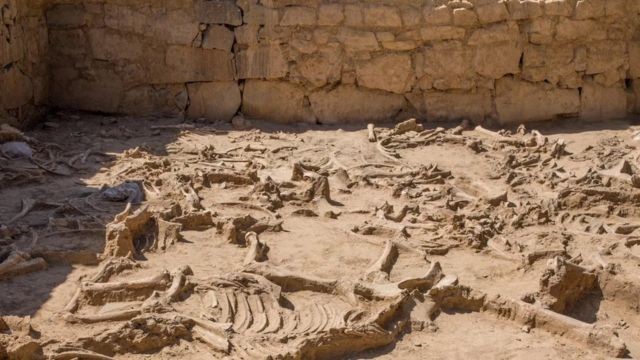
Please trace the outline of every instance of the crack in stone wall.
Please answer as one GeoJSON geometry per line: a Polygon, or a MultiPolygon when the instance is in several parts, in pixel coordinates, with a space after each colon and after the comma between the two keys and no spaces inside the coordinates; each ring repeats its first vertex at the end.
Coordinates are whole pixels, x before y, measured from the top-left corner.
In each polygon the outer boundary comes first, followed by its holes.
{"type": "MultiPolygon", "coordinates": [[[[320,0],[169,0],[154,1],[96,0],[49,0],[45,14],[49,48],[50,96],[34,89],[30,99],[3,103],[3,108],[21,108],[26,104],[40,104],[44,97],[52,107],[137,115],[162,114],[183,114],[189,117],[228,121],[240,111],[246,117],[279,122],[337,123],[381,121],[412,116],[428,120],[467,118],[477,122],[515,123],[571,117],[593,120],[619,118],[640,111],[640,0],[382,0],[378,1],[320,0]]],[[[33,84],[45,82],[34,74],[20,70],[33,84]]],[[[37,27],[43,20],[30,18],[22,23],[37,27]]],[[[7,66],[3,55],[5,77],[14,66],[7,66]]]]}

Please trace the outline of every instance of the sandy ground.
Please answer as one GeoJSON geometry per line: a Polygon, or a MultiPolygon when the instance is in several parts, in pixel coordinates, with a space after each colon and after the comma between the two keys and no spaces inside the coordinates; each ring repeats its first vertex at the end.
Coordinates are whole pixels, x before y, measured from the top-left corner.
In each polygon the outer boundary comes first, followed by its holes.
{"type": "Polygon", "coordinates": [[[0,358],[131,359],[215,358],[442,359],[495,358],[500,359],[562,359],[640,356],[640,177],[636,177],[640,142],[633,139],[638,128],[631,123],[579,124],[569,121],[498,131],[444,124],[376,126],[376,141],[369,141],[366,127],[262,126],[240,131],[227,124],[182,123],[174,118],[119,118],[70,113],[51,115],[49,124],[18,137],[34,149],[33,160],[0,156],[0,335],[0,358]],[[116,200],[104,194],[128,180],[133,190],[116,200]]]}

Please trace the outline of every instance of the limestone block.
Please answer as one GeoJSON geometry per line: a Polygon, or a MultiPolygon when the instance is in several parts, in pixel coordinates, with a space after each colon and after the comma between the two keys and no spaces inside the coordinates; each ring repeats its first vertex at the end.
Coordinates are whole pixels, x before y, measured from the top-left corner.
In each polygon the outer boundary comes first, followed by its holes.
{"type": "Polygon", "coordinates": [[[411,89],[415,76],[413,71],[411,58],[409,54],[385,54],[372,59],[368,61],[358,63],[356,67],[356,73],[358,84],[364,87],[374,89],[379,89],[400,94],[407,92],[411,89]]]}
{"type": "Polygon", "coordinates": [[[560,18],[556,28],[556,40],[561,41],[572,41],[585,38],[592,39],[601,39],[603,40],[607,38],[607,34],[606,29],[603,29],[596,21],[590,20],[572,20],[565,18],[560,18]]]}
{"type": "Polygon", "coordinates": [[[314,123],[315,119],[308,106],[303,89],[293,84],[286,82],[254,80],[250,80],[245,83],[242,102],[242,113],[248,117],[268,121],[282,123],[290,123],[301,122],[314,123]]]}
{"type": "Polygon", "coordinates": [[[424,93],[424,101],[427,118],[430,120],[451,120],[468,119],[475,122],[483,121],[492,111],[492,99],[491,92],[485,89],[481,89],[474,93],[428,92],[424,93]]]}
{"type": "Polygon", "coordinates": [[[509,17],[513,20],[533,19],[542,16],[544,12],[543,4],[544,0],[508,0],[507,2],[508,10],[511,16],[509,17]]]}
{"type": "Polygon", "coordinates": [[[345,24],[347,26],[354,27],[363,26],[363,12],[362,6],[354,4],[346,4],[344,8],[345,24]]]}
{"type": "Polygon", "coordinates": [[[344,19],[344,8],[342,4],[321,4],[318,10],[318,25],[323,26],[335,26],[340,24],[344,19]]]}
{"type": "Polygon", "coordinates": [[[453,10],[453,22],[455,26],[470,27],[475,26],[478,22],[478,18],[476,14],[473,10],[464,8],[458,8],[453,10]]]}
{"type": "Polygon", "coordinates": [[[252,4],[244,10],[243,15],[243,19],[245,24],[259,25],[268,25],[270,26],[279,24],[279,17],[278,10],[266,7],[261,5],[256,4],[252,4]]]}
{"type": "Polygon", "coordinates": [[[509,18],[509,13],[506,6],[503,2],[492,2],[487,4],[476,7],[476,11],[478,15],[479,20],[481,24],[486,24],[498,22],[506,20],[509,18]]]}
{"type": "Polygon", "coordinates": [[[465,35],[465,29],[461,27],[447,26],[438,26],[436,27],[432,27],[424,28],[420,29],[421,39],[426,42],[462,39],[465,35]]]}
{"type": "Polygon", "coordinates": [[[411,40],[401,40],[399,41],[389,41],[381,42],[383,48],[388,50],[395,51],[410,51],[415,49],[419,46],[418,42],[411,40]]]}
{"type": "Polygon", "coordinates": [[[402,20],[399,11],[395,7],[380,5],[371,5],[363,8],[363,20],[365,26],[393,28],[402,26],[402,20]]]}
{"type": "Polygon", "coordinates": [[[195,0],[194,7],[194,12],[197,16],[197,20],[201,23],[216,24],[225,24],[234,26],[238,26],[242,24],[242,14],[240,8],[236,6],[235,2],[232,0],[195,0]]]}
{"type": "Polygon", "coordinates": [[[537,46],[531,45],[524,49],[522,78],[533,82],[542,81],[547,81],[554,85],[559,83],[563,79],[572,77],[576,72],[576,67],[573,61],[575,54],[573,47],[561,45],[551,46],[537,46]]]}
{"type": "Polygon", "coordinates": [[[204,118],[212,120],[230,121],[237,112],[240,107],[242,101],[239,87],[236,82],[207,82],[205,83],[195,83],[187,84],[187,89],[189,97],[189,106],[187,111],[187,115],[192,118],[204,118]]]}
{"type": "Polygon", "coordinates": [[[426,7],[424,11],[424,18],[427,25],[431,25],[435,26],[440,25],[448,25],[452,23],[452,10],[445,5],[437,7],[426,7]]]}
{"type": "Polygon", "coordinates": [[[507,74],[516,74],[520,72],[520,61],[522,53],[521,45],[515,42],[505,42],[494,44],[490,47],[478,47],[475,52],[473,63],[474,70],[481,75],[493,79],[498,79],[507,74]]]}
{"type": "Polygon", "coordinates": [[[640,79],[637,79],[633,81],[633,91],[632,96],[631,111],[637,114],[640,114],[640,79]]]}
{"type": "Polygon", "coordinates": [[[394,120],[394,118],[405,106],[405,96],[379,91],[362,89],[350,86],[341,86],[329,91],[318,91],[311,94],[310,99],[311,107],[319,122],[326,124],[380,122],[394,120]]]}
{"type": "MultiPolygon", "coordinates": [[[[217,49],[231,52],[234,41],[234,32],[222,25],[211,25],[205,32],[203,37],[202,48],[207,49],[217,49]]],[[[244,28],[248,27],[248,25],[244,28]]]]}
{"type": "Polygon", "coordinates": [[[417,76],[421,78],[426,75],[431,79],[432,85],[437,85],[438,89],[462,88],[466,89],[474,84],[470,81],[473,77],[472,62],[472,49],[466,47],[462,42],[449,42],[439,43],[423,48],[422,56],[416,57],[416,62],[417,76]]]}
{"type": "Polygon", "coordinates": [[[586,120],[601,120],[605,121],[615,119],[626,117],[627,107],[627,95],[624,89],[620,87],[614,87],[608,88],[590,83],[585,83],[582,87],[580,116],[586,120]]]}
{"type": "Polygon", "coordinates": [[[86,24],[87,19],[87,15],[82,4],[59,4],[54,6],[46,11],[46,22],[49,27],[80,27],[86,24]]]}
{"type": "Polygon", "coordinates": [[[499,120],[502,124],[515,124],[533,121],[551,120],[561,115],[577,115],[580,111],[580,98],[578,90],[564,89],[560,89],[549,84],[543,83],[533,83],[517,80],[509,77],[505,77],[496,81],[496,109],[499,120]]]}
{"type": "Polygon", "coordinates": [[[123,99],[120,105],[119,112],[126,114],[137,115],[177,115],[184,111],[186,107],[186,101],[184,100],[186,92],[185,86],[181,84],[168,84],[164,85],[146,85],[140,86],[127,90],[124,94],[123,99]]]}
{"type": "Polygon", "coordinates": [[[169,69],[168,73],[164,75],[166,82],[176,83],[183,82],[206,81],[230,81],[235,79],[234,70],[233,57],[231,53],[224,51],[212,49],[204,49],[181,46],[171,46],[167,49],[166,58],[166,64],[169,69]]]}
{"type": "Polygon", "coordinates": [[[575,18],[578,20],[601,17],[605,15],[605,2],[611,0],[578,0],[576,4],[575,13],[575,18]]]}
{"type": "Polygon", "coordinates": [[[192,45],[193,40],[199,32],[199,22],[193,18],[191,14],[183,10],[176,10],[172,11],[168,11],[157,16],[149,16],[145,19],[149,24],[150,30],[141,35],[151,36],[160,42],[175,45],[192,45]]]}
{"type": "Polygon", "coordinates": [[[86,54],[87,40],[83,31],[79,29],[72,29],[68,30],[64,29],[50,29],[49,32],[50,49],[56,54],[78,56],[86,54]]]}
{"type": "Polygon", "coordinates": [[[144,43],[139,36],[133,35],[125,36],[121,33],[107,28],[97,28],[88,30],[88,36],[92,51],[93,59],[113,61],[116,60],[133,60],[140,59],[143,55],[144,43]]]}
{"type": "Polygon", "coordinates": [[[587,48],[587,63],[586,74],[596,74],[618,69],[620,67],[625,65],[626,61],[626,45],[624,42],[606,41],[591,43],[587,48]]]}
{"type": "Polygon", "coordinates": [[[304,79],[310,83],[313,87],[321,87],[331,83],[337,82],[340,80],[343,61],[343,57],[339,48],[328,47],[321,49],[316,53],[312,55],[304,57],[297,63],[298,70],[304,79]]]}
{"type": "Polygon", "coordinates": [[[284,13],[280,22],[280,26],[311,26],[315,25],[317,21],[316,16],[316,12],[314,8],[307,7],[301,6],[293,6],[284,8],[284,13]]]}
{"type": "Polygon", "coordinates": [[[409,6],[405,6],[401,8],[401,15],[404,28],[409,28],[419,26],[422,20],[422,15],[419,10],[413,7],[409,6]]]}
{"type": "Polygon", "coordinates": [[[96,71],[91,79],[78,78],[68,83],[53,82],[54,87],[51,93],[51,100],[52,104],[59,107],[89,111],[96,111],[108,113],[114,113],[118,112],[121,100],[124,90],[123,85],[121,80],[111,72],[107,71],[96,71]]]}
{"type": "Polygon", "coordinates": [[[3,91],[0,91],[0,108],[9,109],[13,109],[18,108],[30,102],[33,97],[33,85],[31,79],[22,73],[17,66],[12,66],[7,69],[0,69],[0,87],[3,91]]]}
{"type": "Polygon", "coordinates": [[[237,43],[243,45],[254,44],[258,44],[258,32],[261,26],[254,24],[245,24],[234,29],[235,37],[237,43]]]}
{"type": "Polygon", "coordinates": [[[636,41],[634,42],[630,42],[629,45],[630,69],[630,74],[632,78],[640,78],[640,41],[636,41]]]}
{"type": "Polygon", "coordinates": [[[104,21],[106,26],[115,30],[126,32],[131,32],[142,35],[151,32],[151,25],[148,15],[129,6],[108,3],[104,5],[104,21]]]}
{"type": "Polygon", "coordinates": [[[337,34],[337,38],[340,42],[344,44],[347,50],[356,51],[374,51],[379,49],[379,45],[375,35],[373,32],[367,31],[355,30],[347,28],[341,28],[337,34]]]}
{"type": "Polygon", "coordinates": [[[524,29],[529,35],[529,42],[536,44],[548,44],[553,42],[553,38],[555,27],[554,21],[548,18],[541,17],[541,18],[532,19],[524,29]]]}
{"type": "Polygon", "coordinates": [[[520,40],[520,34],[517,23],[509,23],[507,24],[497,24],[488,26],[475,30],[471,35],[468,41],[468,45],[484,45],[499,42],[503,42],[510,41],[512,42],[520,40]]]}
{"type": "Polygon", "coordinates": [[[609,0],[605,2],[605,15],[611,17],[623,17],[627,15],[629,10],[628,5],[628,0],[609,0]]]}
{"type": "Polygon", "coordinates": [[[564,16],[568,17],[573,15],[574,9],[573,5],[572,5],[571,1],[567,0],[545,0],[544,8],[546,15],[551,16],[564,16]]]}
{"type": "Polygon", "coordinates": [[[288,71],[288,64],[286,58],[280,45],[276,44],[259,44],[261,45],[250,46],[248,49],[242,50],[237,54],[237,62],[238,78],[242,79],[259,78],[273,79],[285,77],[288,71]]]}

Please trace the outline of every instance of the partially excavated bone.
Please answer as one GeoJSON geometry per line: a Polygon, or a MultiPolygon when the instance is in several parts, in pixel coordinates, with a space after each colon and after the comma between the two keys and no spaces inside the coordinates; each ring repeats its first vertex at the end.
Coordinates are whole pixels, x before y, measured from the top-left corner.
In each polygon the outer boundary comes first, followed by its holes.
{"type": "Polygon", "coordinates": [[[131,211],[131,203],[128,203],[124,211],[115,216],[114,221],[106,225],[106,240],[104,254],[106,256],[128,256],[131,254],[136,254],[136,239],[149,230],[149,224],[152,219],[152,214],[146,205],[141,207],[135,211],[131,211]]]}
{"type": "Polygon", "coordinates": [[[248,247],[248,251],[243,264],[247,265],[253,262],[260,262],[266,260],[266,255],[269,249],[267,245],[259,241],[258,235],[254,232],[248,232],[245,236],[245,242],[248,247]]]}

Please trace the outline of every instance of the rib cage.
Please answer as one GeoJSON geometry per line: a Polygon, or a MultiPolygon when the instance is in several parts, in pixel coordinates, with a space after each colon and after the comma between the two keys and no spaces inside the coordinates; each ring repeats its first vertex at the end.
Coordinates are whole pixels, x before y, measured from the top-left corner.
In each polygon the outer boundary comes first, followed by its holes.
{"type": "Polygon", "coordinates": [[[346,326],[352,309],[335,304],[315,303],[293,310],[282,307],[270,294],[248,294],[238,289],[231,289],[227,288],[209,292],[212,298],[211,315],[219,322],[233,324],[232,328],[235,333],[249,335],[286,334],[293,334],[298,335],[319,333],[346,326]]]}

